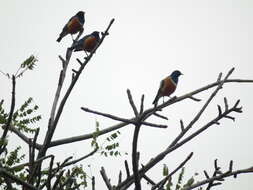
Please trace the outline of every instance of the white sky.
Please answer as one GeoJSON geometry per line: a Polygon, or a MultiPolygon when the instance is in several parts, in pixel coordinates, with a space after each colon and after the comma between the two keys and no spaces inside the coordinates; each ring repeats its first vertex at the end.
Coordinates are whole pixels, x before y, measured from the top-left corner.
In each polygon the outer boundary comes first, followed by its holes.
{"type": "MultiPolygon", "coordinates": [[[[83,1],[51,0],[39,1],[26,0],[28,1],[10,0],[12,1],[0,1],[0,21],[2,25],[0,32],[1,39],[0,48],[1,61],[0,70],[13,74],[17,69],[20,63],[30,55],[35,54],[39,60],[37,67],[33,72],[26,73],[22,80],[17,80],[17,106],[31,96],[40,107],[44,120],[40,122],[41,132],[39,139],[43,140],[61,66],[58,55],[64,55],[66,48],[71,44],[71,36],[64,38],[60,44],[56,42],[57,37],[67,20],[78,11],[82,10],[86,12],[85,35],[95,30],[103,31],[109,23],[110,19],[115,18],[115,22],[110,30],[110,34],[99,49],[86,68],[71,95],[54,136],[54,140],[88,133],[94,131],[96,118],[100,123],[101,130],[116,123],[112,121],[80,111],[81,106],[129,118],[133,116],[126,94],[126,89],[130,87],[135,101],[139,105],[141,95],[145,93],[145,107],[150,108],[161,79],[170,74],[173,70],[178,69],[184,74],[180,79],[175,95],[179,96],[215,81],[220,71],[225,73],[232,67],[237,68],[231,78],[253,79],[252,63],[253,1],[249,0],[191,0],[121,1],[113,0],[103,1],[91,0],[83,1]]],[[[195,128],[201,127],[207,120],[216,116],[217,112],[217,104],[222,104],[225,95],[231,105],[240,98],[244,113],[240,114],[233,114],[237,121],[223,120],[220,127],[213,127],[184,147],[168,156],[148,173],[154,180],[159,181],[162,164],[167,163],[172,171],[192,150],[195,154],[186,167],[186,173],[188,177],[198,172],[203,179],[203,170],[213,171],[213,159],[218,158],[222,167],[226,170],[230,159],[234,160],[235,169],[245,168],[253,165],[252,141],[253,105],[251,97],[253,93],[252,84],[227,84],[214,100],[195,128]]],[[[197,103],[190,100],[186,100],[164,110],[163,114],[171,118],[166,123],[169,129],[142,128],[140,134],[139,149],[141,153],[141,163],[145,163],[153,156],[163,150],[180,131],[179,120],[183,119],[187,125],[205,101],[197,103]]],[[[112,160],[101,157],[97,154],[82,164],[86,166],[91,163],[91,172],[87,170],[88,174],[95,174],[100,166],[104,166],[113,183],[118,182],[116,177],[126,158],[130,161],[133,126],[128,126],[121,131],[121,151],[130,153],[128,157],[117,158],[112,160]]],[[[59,160],[72,154],[77,158],[90,152],[89,141],[86,141],[51,149],[57,155],[59,160]]],[[[252,174],[238,176],[237,180],[227,179],[223,186],[215,188],[235,190],[240,189],[249,190],[253,189],[252,174]]],[[[6,99],[6,106],[9,106],[11,88],[10,81],[0,74],[0,84],[3,90],[2,98],[6,99]]],[[[74,59],[83,57],[84,53],[74,53],[69,69],[78,68],[78,64],[74,59]]],[[[97,190],[105,186],[98,174],[97,190]]],[[[208,96],[209,91],[197,96],[205,100],[208,96]]],[[[69,71],[65,90],[69,83],[71,75],[69,71]]],[[[157,123],[165,123],[156,118],[157,123]]],[[[21,142],[14,139],[16,144],[21,142]]]]}

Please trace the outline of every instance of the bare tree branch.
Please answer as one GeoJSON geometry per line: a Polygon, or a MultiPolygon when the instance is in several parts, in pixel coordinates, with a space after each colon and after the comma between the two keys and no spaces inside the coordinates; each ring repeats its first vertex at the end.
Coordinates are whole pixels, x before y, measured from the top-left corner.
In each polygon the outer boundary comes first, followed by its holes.
{"type": "Polygon", "coordinates": [[[196,188],[205,184],[207,184],[213,181],[218,181],[223,179],[224,178],[232,176],[237,176],[238,174],[249,173],[253,173],[253,167],[249,167],[251,168],[242,169],[231,172],[229,172],[223,173],[217,176],[210,178],[207,179],[196,183],[192,185],[189,187],[185,187],[184,190],[190,190],[196,188]]]}
{"type": "MultiPolygon", "coordinates": [[[[29,162],[21,164],[20,164],[10,168],[10,170],[14,170],[21,167],[29,166],[32,164],[29,162]]],[[[48,155],[46,156],[34,161],[34,164],[42,161],[48,158],[50,158],[54,156],[52,155],[48,155]]]]}
{"type": "Polygon", "coordinates": [[[138,169],[139,163],[138,164],[139,159],[137,157],[137,145],[139,133],[141,125],[141,124],[137,125],[136,124],[133,137],[132,150],[132,163],[133,171],[135,186],[135,190],[141,190],[141,186],[140,179],[142,178],[140,178],[138,169]]]}
{"type": "Polygon", "coordinates": [[[127,178],[130,177],[130,172],[127,160],[124,161],[126,172],[127,178]]]}
{"type": "MultiPolygon", "coordinates": [[[[162,104],[155,108],[154,107],[150,108],[145,111],[149,113],[153,111],[154,109],[159,110],[173,104],[188,98],[191,96],[199,93],[214,87],[218,85],[222,82],[227,83],[253,83],[253,80],[241,79],[230,79],[226,80],[225,82],[225,80],[212,83],[203,87],[186,94],[179,97],[177,97],[171,101],[171,99],[162,104]]],[[[60,146],[58,145],[68,144],[74,142],[82,141],[88,139],[93,138],[93,133],[88,133],[90,134],[87,134],[71,137],[57,140],[53,141],[49,144],[49,147],[60,146]]],[[[98,136],[103,135],[112,131],[117,130],[130,124],[128,123],[124,123],[124,122],[112,126],[100,131],[98,135],[98,136]]],[[[132,118],[128,120],[133,120],[136,118],[132,118]]]]}
{"type": "MultiPolygon", "coordinates": [[[[9,126],[9,130],[15,134],[26,143],[29,145],[29,143],[32,143],[28,140],[30,139],[27,137],[15,127],[10,124],[9,126]]],[[[43,146],[37,143],[35,143],[34,146],[36,149],[39,149],[43,146]]],[[[6,128],[6,125],[3,125],[5,126],[1,126],[4,128],[6,128]]],[[[33,146],[33,144],[30,144],[30,146],[33,146]]]]}
{"type": "Polygon", "coordinates": [[[95,178],[96,177],[92,176],[92,190],[95,190],[95,178]]]}
{"type": "Polygon", "coordinates": [[[146,181],[152,185],[156,185],[156,183],[145,174],[144,173],[143,177],[146,181]]]}
{"type": "MultiPolygon", "coordinates": [[[[235,106],[222,113],[224,114],[219,115],[202,127],[191,135],[182,140],[173,146],[171,147],[169,147],[164,151],[159,154],[148,163],[139,171],[141,177],[145,173],[160,161],[168,154],[177,149],[183,145],[188,142],[195,137],[207,129],[211,126],[215,124],[226,115],[230,114],[232,112],[241,112],[241,108],[239,107],[235,107],[235,106]]],[[[130,176],[130,177],[121,183],[118,187],[119,188],[130,184],[133,183],[133,176],[130,176]]],[[[237,102],[235,105],[238,106],[237,102]]]]}
{"type": "Polygon", "coordinates": [[[196,115],[194,118],[184,130],[182,131],[181,132],[170,145],[169,147],[171,147],[175,145],[186,133],[187,131],[191,129],[194,124],[198,121],[200,117],[207,107],[212,100],[218,92],[222,87],[224,83],[232,73],[234,70],[234,68],[232,68],[228,73],[224,79],[223,82],[221,82],[210,96],[207,100],[206,102],[201,109],[196,115]]]}
{"type": "MultiPolygon", "coordinates": [[[[61,115],[66,102],[76,83],[83,70],[92,57],[96,50],[102,43],[104,39],[108,34],[108,32],[110,28],[114,21],[114,19],[112,19],[109,24],[107,28],[103,34],[102,33],[102,37],[97,46],[93,50],[88,57],[87,56],[84,62],[80,67],[73,80],[72,80],[70,85],[65,94],[60,104],[56,114],[55,117],[56,118],[52,118],[54,111],[52,110],[50,118],[49,126],[49,130],[47,132],[46,136],[44,140],[43,146],[39,152],[38,157],[39,158],[45,155],[46,151],[47,150],[52,138],[56,127],[61,115]]],[[[66,59],[68,60],[70,60],[72,51],[69,48],[67,51],[66,59]]],[[[60,87],[59,87],[60,89],[62,88],[60,87]]]]}
{"type": "Polygon", "coordinates": [[[53,186],[53,189],[56,189],[60,182],[60,180],[64,173],[64,171],[61,171],[57,177],[56,178],[55,182],[53,186]]]}
{"type": "Polygon", "coordinates": [[[110,180],[107,176],[104,168],[102,166],[100,172],[103,179],[108,189],[109,190],[113,190],[113,188],[110,182],[110,180]]]}
{"type": "Polygon", "coordinates": [[[122,173],[120,169],[118,180],[118,184],[120,184],[122,180],[122,173]]]}
{"type": "Polygon", "coordinates": [[[61,168],[71,165],[75,164],[91,156],[95,153],[97,152],[98,148],[97,146],[93,151],[88,154],[77,159],[72,161],[67,162],[61,166],[61,168]]]}
{"type": "Polygon", "coordinates": [[[144,93],[141,98],[140,110],[139,114],[142,114],[144,109],[144,97],[145,99],[144,93]]]}
{"type": "MultiPolygon", "coordinates": [[[[76,136],[68,138],[61,139],[53,141],[50,143],[49,147],[59,146],[60,145],[67,144],[75,142],[82,141],[88,139],[90,139],[94,137],[94,133],[96,132],[93,132],[88,134],[77,136],[76,136]]],[[[129,124],[127,123],[120,123],[116,125],[114,125],[112,126],[102,130],[98,131],[96,135],[100,136],[116,130],[121,128],[129,124]]]]}
{"type": "MultiPolygon", "coordinates": [[[[121,121],[127,123],[127,124],[131,124],[136,125],[137,123],[136,119],[130,119],[120,118],[120,117],[109,114],[96,111],[92,110],[88,108],[81,107],[81,108],[83,111],[99,115],[112,119],[117,121],[121,121]]],[[[141,121],[141,124],[152,127],[161,128],[167,128],[167,126],[165,125],[160,125],[147,122],[141,121]]]]}

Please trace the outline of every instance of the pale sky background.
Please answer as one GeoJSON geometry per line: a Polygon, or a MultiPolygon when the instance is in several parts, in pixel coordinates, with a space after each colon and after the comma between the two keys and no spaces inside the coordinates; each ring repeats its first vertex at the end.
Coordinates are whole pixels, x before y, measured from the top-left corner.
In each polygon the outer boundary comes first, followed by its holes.
{"type": "MultiPolygon", "coordinates": [[[[113,17],[116,21],[111,28],[110,34],[105,40],[85,69],[67,103],[53,140],[89,133],[95,130],[95,120],[99,120],[101,129],[108,127],[117,123],[108,119],[86,113],[80,110],[82,106],[128,118],[132,117],[133,113],[127,99],[126,89],[130,87],[135,101],[139,106],[141,94],[145,94],[145,108],[150,108],[161,79],[170,74],[173,70],[178,69],[184,74],[180,79],[175,95],[180,96],[215,81],[220,71],[225,73],[234,66],[236,69],[231,78],[253,79],[252,63],[253,59],[252,51],[253,45],[253,0],[158,0],[122,1],[112,0],[102,1],[92,0],[80,1],[57,0],[31,1],[10,0],[0,2],[1,41],[0,45],[1,57],[0,69],[6,73],[15,73],[20,63],[32,54],[36,55],[39,61],[34,71],[26,73],[22,79],[17,81],[17,107],[29,97],[33,97],[36,104],[40,106],[39,112],[43,115],[43,119],[39,124],[41,131],[39,138],[40,144],[44,136],[61,66],[58,55],[65,55],[65,51],[72,41],[70,35],[63,39],[61,43],[55,42],[66,21],[80,10],[86,11],[85,35],[95,30],[103,31],[113,17]]],[[[223,119],[220,126],[214,126],[188,144],[169,155],[147,174],[155,181],[161,180],[161,169],[163,164],[167,163],[171,171],[193,150],[194,156],[186,166],[186,177],[190,177],[196,172],[200,173],[198,179],[203,179],[203,169],[213,172],[213,160],[217,158],[224,171],[228,169],[229,160],[234,160],[234,169],[242,169],[253,165],[252,141],[253,105],[252,99],[253,91],[253,84],[235,84],[226,84],[210,105],[208,109],[192,131],[202,126],[207,121],[217,115],[217,104],[223,105],[223,96],[227,97],[231,106],[240,98],[244,113],[240,114],[231,114],[237,118],[235,122],[223,119]]],[[[146,164],[149,159],[165,149],[168,145],[180,131],[179,119],[183,119],[187,125],[199,110],[212,90],[195,96],[204,100],[198,103],[188,99],[163,110],[163,114],[169,117],[169,121],[164,122],[159,119],[152,119],[154,122],[168,124],[168,129],[157,129],[146,127],[141,129],[138,149],[141,153],[141,163],[146,164]]],[[[128,159],[130,164],[133,130],[133,126],[128,126],[121,130],[120,141],[120,152],[129,152],[129,155],[111,159],[102,157],[97,154],[82,163],[87,170],[87,175],[97,175],[96,189],[106,188],[98,171],[99,167],[104,166],[113,184],[117,183],[117,176],[120,168],[124,166],[124,159],[128,159]],[[91,170],[86,167],[91,164],[91,170]]],[[[49,153],[56,153],[58,161],[72,155],[77,158],[91,152],[90,140],[50,149],[49,153]]],[[[223,185],[213,189],[246,190],[253,190],[253,174],[239,175],[237,179],[228,178],[223,185]]],[[[5,107],[9,110],[11,83],[7,78],[0,74],[1,96],[6,100],[5,107]]],[[[78,68],[79,64],[74,59],[78,57],[82,58],[84,53],[80,52],[73,55],[69,69],[78,68]]],[[[71,72],[69,72],[66,81],[64,91],[71,81],[71,72]]],[[[16,145],[22,142],[15,137],[11,142],[16,145]]],[[[99,142],[104,142],[104,136],[99,142]]]]}

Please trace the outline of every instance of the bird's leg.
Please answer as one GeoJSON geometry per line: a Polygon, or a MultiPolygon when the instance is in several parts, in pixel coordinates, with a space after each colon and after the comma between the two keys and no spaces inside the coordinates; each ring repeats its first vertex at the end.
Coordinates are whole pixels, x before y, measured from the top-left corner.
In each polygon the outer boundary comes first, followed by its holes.
{"type": "Polygon", "coordinates": [[[84,50],[85,53],[88,58],[88,54],[87,51],[84,50]]]}
{"type": "Polygon", "coordinates": [[[76,42],[72,34],[71,35],[72,41],[75,43],[76,42]]]}

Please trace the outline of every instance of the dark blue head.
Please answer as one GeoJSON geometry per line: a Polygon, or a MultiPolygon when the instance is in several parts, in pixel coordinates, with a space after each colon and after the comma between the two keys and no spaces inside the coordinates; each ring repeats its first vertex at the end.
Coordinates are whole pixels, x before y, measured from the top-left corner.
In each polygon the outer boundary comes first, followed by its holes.
{"type": "Polygon", "coordinates": [[[178,80],[178,77],[183,74],[178,70],[175,70],[175,72],[174,70],[170,76],[175,83],[177,84],[178,80]]]}
{"type": "Polygon", "coordinates": [[[81,11],[80,11],[75,15],[80,19],[81,23],[84,23],[84,19],[85,21],[84,16],[85,12],[81,11]]]}
{"type": "Polygon", "coordinates": [[[94,33],[93,31],[91,35],[93,35],[97,40],[98,42],[100,39],[99,32],[98,31],[94,31],[94,33]]]}

